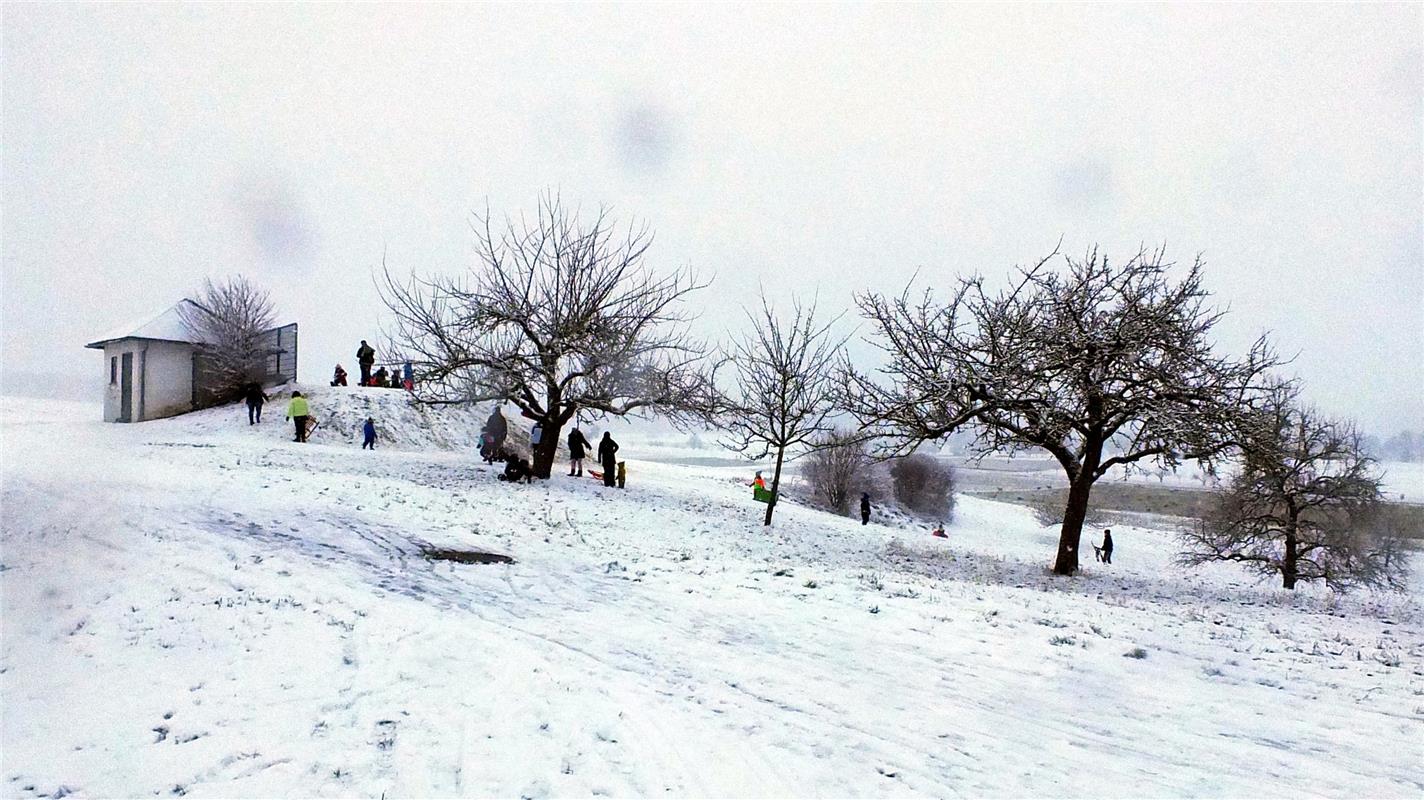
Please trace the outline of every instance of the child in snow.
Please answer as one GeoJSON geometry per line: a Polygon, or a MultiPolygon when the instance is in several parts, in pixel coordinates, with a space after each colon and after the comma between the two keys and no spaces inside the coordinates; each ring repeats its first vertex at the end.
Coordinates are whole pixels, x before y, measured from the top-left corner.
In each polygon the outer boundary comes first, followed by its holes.
{"type": "Polygon", "coordinates": [[[287,410],[287,417],[294,422],[295,432],[294,441],[305,443],[307,439],[307,427],[309,415],[309,405],[307,399],[303,397],[300,391],[293,391],[287,410]]]}
{"type": "Polygon", "coordinates": [[[533,472],[528,460],[521,457],[512,457],[507,460],[504,472],[496,477],[500,480],[515,483],[522,481],[526,483],[532,483],[533,472]]]}
{"type": "Polygon", "coordinates": [[[337,364],[334,371],[332,380],[330,384],[333,387],[339,386],[343,387],[347,386],[347,373],[341,365],[337,364]]]}
{"type": "Polygon", "coordinates": [[[942,521],[932,532],[932,536],[940,538],[947,538],[942,521]]]}
{"type": "Polygon", "coordinates": [[[753,500],[759,502],[770,503],[772,498],[772,493],[767,487],[761,472],[757,471],[751,485],[753,489],[753,500]]]}
{"type": "Polygon", "coordinates": [[[871,505],[869,493],[863,493],[860,504],[861,517],[863,526],[868,524],[871,513],[871,505]]]}
{"type": "Polygon", "coordinates": [[[368,417],[364,424],[363,429],[364,439],[362,449],[374,449],[377,436],[373,418],[368,417]]]}
{"type": "Polygon", "coordinates": [[[621,489],[625,488],[626,480],[626,462],[620,461],[617,466],[617,486],[621,489]]]}

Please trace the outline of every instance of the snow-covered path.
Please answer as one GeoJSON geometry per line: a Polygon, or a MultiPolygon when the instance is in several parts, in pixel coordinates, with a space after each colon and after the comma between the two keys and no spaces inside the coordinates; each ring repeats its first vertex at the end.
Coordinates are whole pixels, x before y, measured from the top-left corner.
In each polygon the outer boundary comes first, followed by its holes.
{"type": "Polygon", "coordinates": [[[1413,599],[1373,594],[1339,600],[1318,591],[1290,597],[1226,567],[1180,574],[1170,567],[1172,540],[1160,532],[1115,528],[1120,563],[1065,581],[1044,574],[1055,536],[1019,508],[964,498],[948,542],[784,504],[771,531],[726,472],[633,460],[626,492],[564,477],[534,486],[507,486],[462,452],[360,451],[349,443],[294,445],[276,427],[221,426],[223,410],[134,427],[72,422],[6,398],[4,444],[0,782],[5,796],[95,795],[834,796],[1417,796],[1424,792],[1424,619],[1413,599]],[[426,561],[422,545],[483,549],[516,557],[510,566],[426,561]]]}

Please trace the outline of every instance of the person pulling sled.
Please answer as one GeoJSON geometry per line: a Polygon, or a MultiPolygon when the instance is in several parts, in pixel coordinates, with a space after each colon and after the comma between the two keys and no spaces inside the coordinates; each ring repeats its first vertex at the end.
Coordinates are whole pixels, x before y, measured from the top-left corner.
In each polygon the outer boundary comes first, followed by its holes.
{"type": "Polygon", "coordinates": [[[294,442],[305,443],[309,432],[308,425],[310,418],[309,404],[306,398],[298,391],[293,391],[287,410],[287,417],[294,422],[295,432],[294,442]]]}
{"type": "Polygon", "coordinates": [[[620,447],[612,438],[610,432],[605,431],[598,448],[598,459],[602,468],[604,485],[608,487],[615,487],[617,465],[616,454],[620,447]]]}

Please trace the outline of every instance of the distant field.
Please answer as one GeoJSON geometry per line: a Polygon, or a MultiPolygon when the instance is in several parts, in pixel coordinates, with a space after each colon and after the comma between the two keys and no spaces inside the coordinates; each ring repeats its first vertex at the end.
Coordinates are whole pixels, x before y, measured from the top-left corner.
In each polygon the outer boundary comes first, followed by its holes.
{"type": "MultiPolygon", "coordinates": [[[[1150,515],[1180,518],[1182,522],[1198,518],[1212,498],[1212,492],[1193,488],[1126,483],[1118,481],[1098,484],[1093,490],[1090,505],[1090,519],[1100,523],[1125,522],[1138,515],[1150,515]]],[[[961,493],[976,497],[1027,506],[1054,515],[1060,513],[1067,496],[1067,488],[1042,489],[988,488],[981,486],[977,488],[967,488],[961,493]]],[[[1405,532],[1410,538],[1424,541],[1424,504],[1387,503],[1389,513],[1396,516],[1405,532]]]]}

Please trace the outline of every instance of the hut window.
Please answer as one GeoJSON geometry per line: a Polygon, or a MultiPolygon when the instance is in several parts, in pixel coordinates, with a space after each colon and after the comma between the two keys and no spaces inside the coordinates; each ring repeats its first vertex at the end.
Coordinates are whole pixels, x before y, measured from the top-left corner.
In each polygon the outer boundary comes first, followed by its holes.
{"type": "Polygon", "coordinates": [[[113,385],[117,383],[117,372],[118,370],[117,365],[118,359],[117,356],[110,358],[110,385],[113,385]]]}

